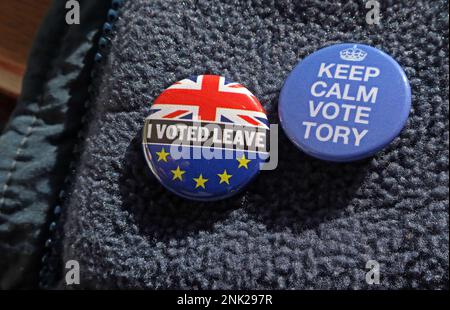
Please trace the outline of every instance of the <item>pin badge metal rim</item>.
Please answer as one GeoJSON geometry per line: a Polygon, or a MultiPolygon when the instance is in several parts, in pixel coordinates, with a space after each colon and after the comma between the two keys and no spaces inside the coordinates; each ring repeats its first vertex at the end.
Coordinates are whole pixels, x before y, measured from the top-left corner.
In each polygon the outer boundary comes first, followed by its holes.
{"type": "MultiPolygon", "coordinates": [[[[243,192],[248,185],[259,175],[260,169],[255,170],[255,171],[247,180],[244,184],[225,193],[221,195],[205,197],[192,195],[188,195],[182,192],[176,190],[167,185],[161,178],[156,170],[152,160],[152,156],[150,152],[147,147],[148,143],[145,143],[146,125],[145,121],[143,130],[141,132],[141,141],[142,147],[146,161],[147,165],[150,169],[152,173],[161,185],[170,192],[176,195],[176,196],[190,200],[201,202],[215,202],[229,198],[239,193],[243,192]]],[[[261,108],[265,114],[267,114],[258,100],[257,100],[261,108]]],[[[160,92],[163,93],[167,88],[160,92]]]]}

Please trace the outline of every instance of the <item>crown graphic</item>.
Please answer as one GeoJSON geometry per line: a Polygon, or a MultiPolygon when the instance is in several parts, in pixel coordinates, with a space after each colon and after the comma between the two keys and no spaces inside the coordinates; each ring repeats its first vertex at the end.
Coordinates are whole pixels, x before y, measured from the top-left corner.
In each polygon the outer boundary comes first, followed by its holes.
{"type": "Polygon", "coordinates": [[[364,60],[368,53],[358,48],[357,49],[357,45],[354,45],[353,47],[345,49],[341,51],[340,50],[340,55],[341,59],[351,61],[360,61],[364,60]]]}

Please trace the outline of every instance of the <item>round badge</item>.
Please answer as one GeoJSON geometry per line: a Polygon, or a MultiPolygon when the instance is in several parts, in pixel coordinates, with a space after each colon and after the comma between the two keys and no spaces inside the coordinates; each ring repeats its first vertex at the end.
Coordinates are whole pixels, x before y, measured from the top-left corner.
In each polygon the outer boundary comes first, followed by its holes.
{"type": "Polygon", "coordinates": [[[266,114],[257,98],[247,89],[238,83],[232,82],[223,77],[214,75],[200,75],[179,81],[168,88],[155,100],[145,121],[143,136],[143,148],[146,159],[151,170],[159,181],[169,190],[182,197],[195,200],[216,200],[228,197],[238,192],[256,176],[268,155],[269,126],[266,114]]]}
{"type": "Polygon", "coordinates": [[[361,159],[372,155],[387,145],[399,134],[407,119],[411,104],[411,90],[406,75],[398,63],[387,54],[375,48],[361,44],[339,44],[324,48],[310,55],[295,67],[286,80],[279,97],[279,113],[282,126],[290,140],[307,154],[325,160],[343,162],[361,159]]]}

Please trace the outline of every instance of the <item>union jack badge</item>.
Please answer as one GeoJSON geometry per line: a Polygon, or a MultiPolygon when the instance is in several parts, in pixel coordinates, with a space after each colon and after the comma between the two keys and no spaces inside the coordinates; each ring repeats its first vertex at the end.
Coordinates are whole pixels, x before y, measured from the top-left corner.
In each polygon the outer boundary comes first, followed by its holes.
{"type": "Polygon", "coordinates": [[[247,185],[258,173],[261,165],[269,156],[269,123],[265,112],[257,98],[246,88],[238,83],[232,82],[223,77],[215,75],[200,75],[184,79],[175,83],[164,91],[155,99],[145,120],[143,135],[143,150],[150,169],[162,185],[179,196],[190,199],[207,201],[223,199],[237,193],[247,185]]]}

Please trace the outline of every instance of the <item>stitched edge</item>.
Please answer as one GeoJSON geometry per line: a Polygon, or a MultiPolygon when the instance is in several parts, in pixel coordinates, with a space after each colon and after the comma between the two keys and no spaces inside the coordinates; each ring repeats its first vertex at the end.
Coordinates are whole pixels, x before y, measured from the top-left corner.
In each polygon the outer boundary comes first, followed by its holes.
{"type": "MultiPolygon", "coordinates": [[[[9,169],[8,168],[8,173],[0,195],[1,199],[0,200],[0,208],[4,206],[5,196],[9,186],[8,184],[11,180],[12,176],[15,171],[17,163],[17,159],[20,154],[24,148],[34,129],[37,119],[36,115],[40,112],[43,99],[42,98],[44,90],[45,89],[41,89],[40,94],[36,96],[37,100],[37,110],[32,113],[33,117],[32,123],[29,126],[15,153],[13,161],[9,169]]],[[[0,132],[0,142],[3,138],[7,131],[6,126],[3,131],[4,132],[0,132]]],[[[66,27],[63,28],[66,29],[66,27]]]]}
{"type": "Polygon", "coordinates": [[[38,107],[37,111],[33,114],[33,118],[31,123],[28,127],[24,136],[15,152],[13,161],[8,171],[6,179],[2,189],[0,202],[0,208],[4,206],[5,198],[6,193],[9,187],[9,182],[10,182],[17,165],[17,160],[23,149],[24,149],[27,142],[31,135],[34,130],[37,119],[36,113],[37,114],[40,110],[40,106],[39,101],[37,105],[38,107]]]}

